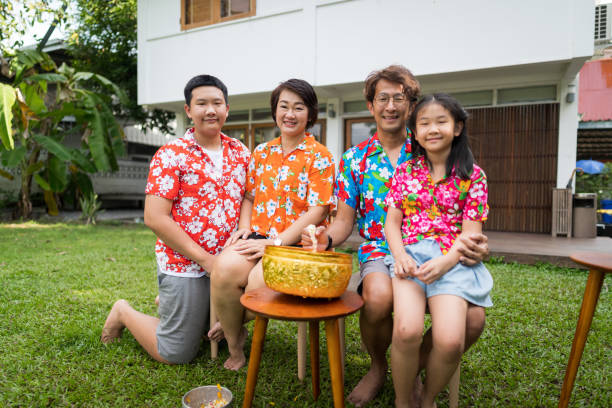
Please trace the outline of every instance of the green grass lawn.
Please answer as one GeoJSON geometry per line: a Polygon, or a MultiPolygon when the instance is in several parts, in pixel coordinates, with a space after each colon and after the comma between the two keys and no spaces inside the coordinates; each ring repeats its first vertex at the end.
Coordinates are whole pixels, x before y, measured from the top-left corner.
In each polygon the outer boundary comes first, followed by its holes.
{"type": "MultiPolygon", "coordinates": [[[[246,378],[246,368],[235,374],[222,368],[228,350],[221,348],[219,360],[210,360],[209,344],[203,344],[199,355],[193,363],[181,366],[165,366],[150,359],[129,333],[125,332],[121,342],[106,346],[98,340],[108,311],[116,299],[125,298],[140,311],[155,315],[156,278],[154,254],[154,235],[143,225],[80,225],[20,223],[0,225],[0,406],[151,407],[180,407],[182,395],[195,386],[220,383],[234,392],[235,407],[241,406],[246,378]]],[[[553,267],[489,263],[495,282],[492,298],[496,305],[488,311],[486,329],[479,342],[463,357],[459,406],[490,407],[556,407],[574,332],[587,275],[586,271],[553,267]]],[[[294,323],[270,321],[254,403],[254,407],[332,407],[326,349],[321,338],[321,395],[317,404],[312,400],[309,375],[303,384],[297,380],[296,327],[294,323]]],[[[571,401],[573,407],[612,407],[612,312],[607,278],[605,282],[588,339],[571,401]]],[[[347,318],[346,394],[367,370],[369,361],[366,354],[361,351],[357,316],[347,318]]],[[[390,373],[383,391],[370,407],[391,407],[394,400],[390,373]]],[[[447,407],[445,395],[438,399],[438,407],[447,407]]]]}

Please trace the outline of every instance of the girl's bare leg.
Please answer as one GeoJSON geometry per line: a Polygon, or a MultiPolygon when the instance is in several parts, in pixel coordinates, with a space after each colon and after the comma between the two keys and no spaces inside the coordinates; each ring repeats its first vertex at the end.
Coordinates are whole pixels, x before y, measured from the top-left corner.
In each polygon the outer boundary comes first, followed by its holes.
{"type": "Polygon", "coordinates": [[[391,347],[391,370],[396,397],[395,406],[399,408],[408,408],[413,407],[413,391],[415,379],[418,372],[419,353],[424,325],[425,304],[426,300],[424,292],[416,282],[395,277],[392,281],[393,293],[393,308],[394,312],[393,323],[393,333],[391,347]]]}
{"type": "Polygon", "coordinates": [[[422,407],[427,408],[435,407],[434,399],[448,383],[457,366],[464,351],[467,309],[467,302],[462,298],[452,295],[437,295],[428,299],[432,322],[433,346],[427,364],[425,386],[422,407]]]}

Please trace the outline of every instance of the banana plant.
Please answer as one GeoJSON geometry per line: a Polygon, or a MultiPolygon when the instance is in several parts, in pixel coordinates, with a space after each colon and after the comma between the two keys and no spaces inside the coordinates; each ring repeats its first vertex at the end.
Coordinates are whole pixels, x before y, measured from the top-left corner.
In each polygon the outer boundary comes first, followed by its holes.
{"type": "MultiPolygon", "coordinates": [[[[16,216],[28,219],[32,214],[31,192],[33,180],[42,190],[49,214],[54,215],[58,213],[57,194],[65,190],[70,180],[75,180],[82,194],[89,195],[94,192],[88,174],[99,172],[114,171],[118,170],[117,157],[125,154],[123,130],[112,114],[110,104],[113,97],[125,102],[126,97],[123,91],[103,76],[87,72],[78,72],[63,63],[59,68],[46,53],[35,50],[20,50],[2,62],[2,72],[8,72],[11,84],[0,83],[0,162],[4,168],[15,169],[20,179],[20,191],[16,216]],[[63,142],[73,131],[80,136],[80,147],[69,147],[63,142]],[[88,81],[97,81],[107,90],[104,94],[93,92],[86,88],[88,81]],[[67,129],[65,125],[68,118],[74,125],[67,129]]],[[[1,170],[0,176],[12,178],[11,173],[1,170]]]]}

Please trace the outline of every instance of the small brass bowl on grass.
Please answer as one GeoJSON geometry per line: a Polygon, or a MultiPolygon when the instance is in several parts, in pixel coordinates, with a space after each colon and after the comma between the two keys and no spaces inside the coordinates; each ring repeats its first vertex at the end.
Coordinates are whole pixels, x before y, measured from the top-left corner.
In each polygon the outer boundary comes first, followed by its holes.
{"type": "Polygon", "coordinates": [[[226,403],[221,407],[228,408],[232,407],[233,396],[230,390],[225,387],[218,388],[217,386],[211,385],[197,387],[191,390],[184,395],[182,399],[182,404],[183,408],[200,408],[214,402],[217,398],[219,391],[221,394],[226,403]]]}
{"type": "Polygon", "coordinates": [[[303,297],[322,298],[333,298],[341,296],[347,288],[352,272],[352,255],[330,251],[312,251],[294,247],[282,246],[266,246],[262,261],[264,280],[268,287],[279,292],[303,297]]]}

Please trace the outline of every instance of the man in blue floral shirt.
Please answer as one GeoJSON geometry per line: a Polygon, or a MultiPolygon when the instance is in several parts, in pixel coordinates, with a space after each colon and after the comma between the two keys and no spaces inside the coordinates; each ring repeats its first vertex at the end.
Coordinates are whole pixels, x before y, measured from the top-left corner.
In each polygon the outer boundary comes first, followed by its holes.
{"type": "MultiPolygon", "coordinates": [[[[391,342],[393,326],[392,313],[393,301],[391,279],[383,258],[390,253],[383,232],[387,209],[384,203],[395,168],[411,157],[410,137],[406,128],[406,123],[420,92],[420,85],[410,71],[403,66],[394,65],[371,73],[366,79],[364,93],[368,108],[376,120],[377,132],[372,137],[344,153],[339,168],[336,184],[336,194],[339,198],[337,214],[333,222],[326,230],[323,226],[317,229],[318,249],[328,249],[345,241],[351,234],[356,216],[360,235],[366,240],[360,245],[358,253],[361,280],[359,288],[365,303],[360,313],[360,328],[363,341],[371,358],[371,368],[349,395],[348,401],[360,407],[372,400],[384,384],[388,367],[386,352],[391,342]]],[[[463,241],[461,262],[471,265],[481,261],[488,253],[487,237],[477,234],[463,241]]],[[[469,305],[465,349],[471,346],[479,337],[484,327],[485,318],[484,309],[474,305],[469,305]]],[[[424,338],[420,355],[423,368],[431,346],[431,333],[427,332],[424,338]]],[[[306,231],[301,237],[305,247],[312,244],[306,231]]]]}

